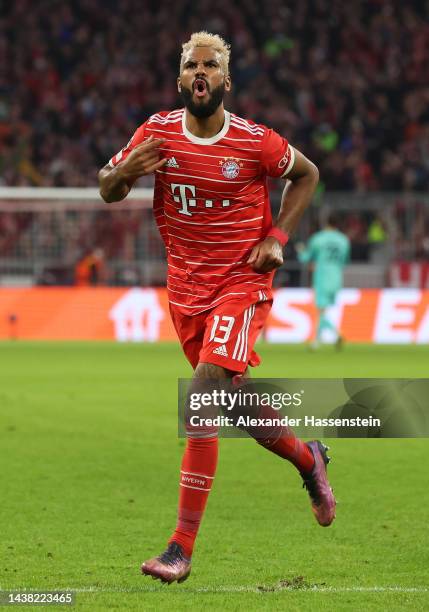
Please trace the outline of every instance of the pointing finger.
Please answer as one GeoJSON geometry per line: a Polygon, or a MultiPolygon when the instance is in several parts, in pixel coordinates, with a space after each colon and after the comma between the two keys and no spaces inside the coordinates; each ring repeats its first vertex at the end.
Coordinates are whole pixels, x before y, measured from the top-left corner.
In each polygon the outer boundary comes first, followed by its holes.
{"type": "Polygon", "coordinates": [[[155,172],[156,171],[163,167],[167,162],[168,161],[167,158],[164,158],[160,160],[159,161],[149,168],[148,167],[147,173],[155,172]]]}
{"type": "Polygon", "coordinates": [[[140,150],[141,149],[146,150],[146,151],[154,149],[158,147],[166,141],[167,140],[163,138],[155,139],[151,136],[150,138],[145,141],[141,143],[136,147],[135,148],[140,150]]]}

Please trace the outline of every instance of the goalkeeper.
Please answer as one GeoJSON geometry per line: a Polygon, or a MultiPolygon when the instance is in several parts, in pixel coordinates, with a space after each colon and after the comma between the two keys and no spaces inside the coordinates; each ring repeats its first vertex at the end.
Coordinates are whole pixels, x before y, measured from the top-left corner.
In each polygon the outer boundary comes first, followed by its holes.
{"type": "Polygon", "coordinates": [[[298,259],[302,263],[314,263],[313,278],[313,287],[315,295],[315,302],[318,312],[318,318],[316,334],[312,347],[317,348],[322,340],[323,330],[331,330],[336,336],[337,348],[340,348],[343,340],[339,332],[333,323],[327,316],[326,311],[328,307],[335,304],[336,298],[343,284],[343,271],[350,258],[350,242],[347,236],[338,229],[338,220],[335,214],[330,214],[324,229],[314,234],[310,239],[307,246],[301,243],[297,244],[298,259]]]}

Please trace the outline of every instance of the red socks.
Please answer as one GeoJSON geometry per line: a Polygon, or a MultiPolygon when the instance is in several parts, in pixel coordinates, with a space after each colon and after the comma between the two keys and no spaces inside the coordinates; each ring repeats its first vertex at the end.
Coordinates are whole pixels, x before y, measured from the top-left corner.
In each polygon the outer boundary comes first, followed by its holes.
{"type": "MultiPolygon", "coordinates": [[[[262,446],[268,450],[289,461],[303,474],[311,472],[314,466],[314,457],[311,451],[303,441],[296,437],[290,428],[283,426],[274,426],[270,432],[264,427],[260,437],[255,437],[256,441],[262,446]]],[[[269,419],[279,418],[279,412],[267,406],[262,408],[259,415],[260,418],[269,419]]]]}
{"type": "MultiPolygon", "coordinates": [[[[295,436],[292,430],[288,427],[278,425],[269,430],[268,427],[251,427],[246,430],[259,444],[268,450],[289,461],[303,474],[309,473],[314,468],[314,458],[312,453],[305,443],[295,436]]],[[[268,406],[264,406],[259,409],[258,417],[265,419],[279,419],[279,412],[268,406]]],[[[235,375],[232,379],[233,385],[238,388],[251,381],[242,375],[235,375]]]]}
{"type": "Polygon", "coordinates": [[[174,541],[181,545],[186,556],[190,558],[192,554],[194,544],[216,471],[218,452],[218,437],[206,438],[187,438],[187,444],[183,458],[181,469],[178,520],[176,528],[168,543],[174,541]]]}
{"type": "MultiPolygon", "coordinates": [[[[185,555],[191,558],[195,541],[215,475],[218,456],[218,436],[206,437],[187,437],[187,443],[181,467],[179,505],[177,526],[169,541],[174,541],[182,547],[185,555]]],[[[257,442],[268,450],[289,461],[303,474],[310,473],[314,465],[314,458],[310,449],[300,439],[296,438],[292,430],[287,427],[275,426],[269,430],[265,427],[261,429],[257,428],[248,431],[257,442]]],[[[260,409],[259,418],[279,418],[279,412],[267,406],[260,409]]]]}

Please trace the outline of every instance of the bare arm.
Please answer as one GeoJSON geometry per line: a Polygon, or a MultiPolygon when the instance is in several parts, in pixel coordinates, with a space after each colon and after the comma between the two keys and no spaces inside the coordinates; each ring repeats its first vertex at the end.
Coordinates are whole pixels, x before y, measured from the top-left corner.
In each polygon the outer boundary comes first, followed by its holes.
{"type": "Polygon", "coordinates": [[[127,196],[133,183],[126,180],[122,173],[120,164],[113,168],[109,165],[104,166],[99,172],[98,177],[99,180],[100,194],[103,199],[106,203],[121,201],[127,196]]]}
{"type": "MultiPolygon", "coordinates": [[[[319,179],[319,173],[317,167],[300,152],[294,148],[295,156],[294,166],[288,176],[288,181],[283,191],[280,210],[275,226],[289,235],[294,231],[304,211],[310,203],[319,179]]],[[[276,238],[269,236],[253,248],[248,261],[256,272],[265,273],[271,271],[281,266],[283,262],[283,249],[281,244],[276,238]]]]}
{"type": "Polygon", "coordinates": [[[317,167],[299,151],[295,149],[295,163],[290,173],[287,177],[288,181],[284,189],[282,196],[280,211],[275,225],[284,232],[291,234],[295,230],[302,215],[310,203],[319,180],[319,173],[317,167]]]}
{"type": "Polygon", "coordinates": [[[149,174],[161,168],[166,163],[167,159],[165,158],[160,159],[159,147],[166,141],[163,139],[154,139],[151,135],[148,139],[134,148],[125,160],[113,168],[109,165],[104,166],[99,172],[98,176],[99,180],[100,194],[104,201],[109,203],[119,201],[126,197],[135,181],[141,176],[149,174]]]}

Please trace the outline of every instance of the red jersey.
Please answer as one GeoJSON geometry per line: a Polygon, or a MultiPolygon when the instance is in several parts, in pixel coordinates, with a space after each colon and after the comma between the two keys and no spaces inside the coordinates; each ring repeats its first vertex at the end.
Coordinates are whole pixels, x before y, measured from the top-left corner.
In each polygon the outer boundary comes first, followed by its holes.
{"type": "Polygon", "coordinates": [[[153,115],[137,129],[127,146],[108,162],[112,167],[124,160],[133,148],[150,136],[167,139],[159,151],[169,162],[155,174],[154,203],[154,215],[167,251],[168,269],[167,285],[170,302],[184,314],[196,314],[212,308],[227,300],[244,298],[249,292],[261,291],[261,299],[270,299],[273,272],[262,274],[256,272],[246,263],[253,247],[263,240],[272,225],[272,219],[266,177],[286,177],[294,164],[294,151],[287,140],[268,128],[225,111],[225,122],[220,132],[211,138],[199,138],[190,133],[185,124],[185,109],[162,112],[153,115]]]}

